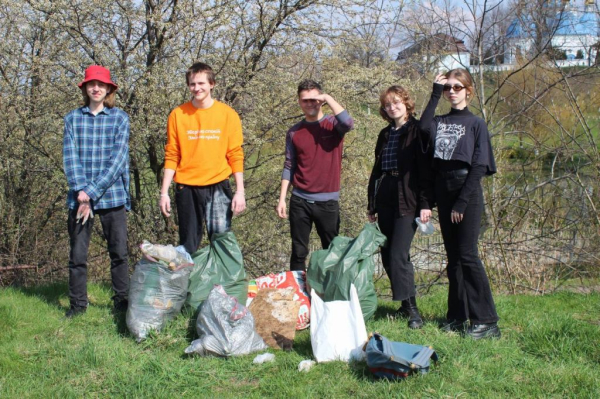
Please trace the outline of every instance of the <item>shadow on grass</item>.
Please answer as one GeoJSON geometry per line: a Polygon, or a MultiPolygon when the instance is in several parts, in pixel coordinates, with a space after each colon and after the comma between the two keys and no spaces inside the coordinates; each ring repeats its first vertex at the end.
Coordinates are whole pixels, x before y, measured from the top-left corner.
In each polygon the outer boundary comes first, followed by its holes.
{"type": "Polygon", "coordinates": [[[68,295],[68,284],[64,282],[60,283],[54,283],[42,286],[26,287],[13,287],[17,290],[28,296],[37,298],[61,310],[66,310],[66,308],[60,304],[60,299],[68,295]]]}
{"type": "Polygon", "coordinates": [[[196,330],[196,325],[197,317],[199,312],[199,308],[197,309],[193,309],[186,305],[182,311],[183,316],[187,318],[188,320],[186,339],[191,342],[199,337],[196,330]]]}
{"type": "Polygon", "coordinates": [[[384,319],[388,319],[389,316],[394,316],[396,309],[393,308],[393,304],[392,306],[383,306],[379,304],[376,310],[371,319],[371,320],[375,321],[384,319]]]}
{"type": "MultiPolygon", "coordinates": [[[[39,299],[61,311],[64,312],[69,308],[61,303],[61,299],[68,304],[68,283],[62,282],[30,287],[13,287],[27,296],[39,299]]],[[[111,313],[117,332],[120,336],[126,337],[130,336],[126,323],[126,312],[118,312],[114,311],[111,300],[107,303],[92,304],[95,308],[108,309],[111,313]]],[[[110,290],[112,286],[108,283],[99,283],[102,287],[110,290]]]]}
{"type": "Polygon", "coordinates": [[[127,327],[126,320],[126,312],[122,311],[118,312],[111,309],[113,321],[114,321],[117,333],[122,337],[132,337],[127,327]]]}
{"type": "Polygon", "coordinates": [[[310,337],[310,328],[299,331],[297,330],[291,351],[295,352],[300,356],[305,359],[313,359],[313,354],[312,347],[310,337]]]}
{"type": "Polygon", "coordinates": [[[436,317],[434,318],[429,320],[429,323],[433,324],[439,328],[443,327],[444,326],[448,323],[448,321],[446,317],[436,317]]]}
{"type": "Polygon", "coordinates": [[[374,377],[370,370],[366,362],[351,362],[349,367],[352,373],[357,380],[373,382],[378,381],[378,379],[374,377]]]}
{"type": "MultiPolygon", "coordinates": [[[[389,302],[382,306],[380,303],[372,318],[366,321],[372,321],[376,322],[379,321],[392,320],[405,325],[409,322],[407,317],[398,315],[396,306],[397,302],[389,302]]],[[[431,324],[439,328],[447,323],[447,319],[444,317],[426,317],[421,313],[422,318],[425,325],[431,324]]]]}

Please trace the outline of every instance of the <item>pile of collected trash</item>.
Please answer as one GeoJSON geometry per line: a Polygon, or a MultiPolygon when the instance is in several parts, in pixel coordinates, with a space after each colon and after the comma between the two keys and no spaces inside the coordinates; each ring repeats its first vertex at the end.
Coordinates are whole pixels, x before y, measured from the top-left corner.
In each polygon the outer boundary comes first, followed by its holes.
{"type": "Polygon", "coordinates": [[[245,303],[247,295],[247,284],[241,251],[234,234],[228,232],[214,235],[210,245],[191,255],[186,252],[183,246],[175,247],[168,245],[154,245],[145,241],[141,246],[144,258],[137,263],[130,284],[129,303],[126,319],[128,328],[138,342],[146,338],[151,331],[159,331],[180,313],[184,305],[192,308],[196,313],[201,303],[207,299],[215,284],[221,285],[228,294],[245,303]]]}
{"type": "MultiPolygon", "coordinates": [[[[373,282],[374,266],[374,255],[385,242],[385,237],[374,224],[367,224],[356,238],[336,237],[328,249],[317,251],[312,254],[307,272],[291,271],[263,276],[247,282],[241,251],[233,232],[212,235],[211,244],[190,255],[181,247],[165,246],[144,242],[141,247],[144,258],[139,261],[132,276],[126,320],[129,330],[138,342],[147,338],[151,331],[159,332],[187,306],[194,312],[197,336],[184,353],[227,357],[263,351],[269,348],[291,350],[294,342],[295,332],[309,327],[314,358],[318,362],[335,361],[366,361],[374,375],[383,378],[403,378],[414,372],[428,372],[430,358],[437,359],[431,348],[391,342],[377,333],[368,338],[365,323],[377,310],[377,298],[373,282]]],[[[274,360],[274,355],[267,353],[256,356],[255,364],[274,360]]],[[[299,371],[308,371],[314,363],[311,359],[299,364],[299,371]]]]}

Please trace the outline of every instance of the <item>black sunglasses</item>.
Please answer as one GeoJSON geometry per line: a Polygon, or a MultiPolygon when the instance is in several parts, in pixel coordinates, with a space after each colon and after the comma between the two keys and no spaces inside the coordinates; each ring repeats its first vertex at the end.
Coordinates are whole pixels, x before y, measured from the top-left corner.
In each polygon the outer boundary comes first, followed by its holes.
{"type": "Polygon", "coordinates": [[[458,92],[465,88],[464,86],[458,85],[452,85],[454,86],[448,85],[444,85],[443,87],[443,91],[450,91],[450,89],[452,89],[456,92],[458,92]]]}

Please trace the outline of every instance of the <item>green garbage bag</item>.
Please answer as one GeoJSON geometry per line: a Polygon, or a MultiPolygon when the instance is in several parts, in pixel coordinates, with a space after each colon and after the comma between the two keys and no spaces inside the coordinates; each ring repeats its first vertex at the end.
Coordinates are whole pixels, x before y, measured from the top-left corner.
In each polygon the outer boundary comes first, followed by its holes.
{"type": "Polygon", "coordinates": [[[222,285],[227,294],[237,298],[240,304],[245,305],[247,298],[247,283],[242,254],[233,231],[222,233],[213,234],[210,245],[203,248],[191,255],[194,262],[193,268],[190,274],[186,304],[196,311],[203,301],[207,299],[210,292],[215,284],[222,285]]]}
{"type": "Polygon", "coordinates": [[[374,267],[374,255],[380,246],[385,245],[386,238],[373,223],[367,223],[356,238],[351,238],[340,236],[334,238],[328,249],[314,252],[311,256],[307,273],[307,281],[310,287],[321,296],[325,302],[337,300],[350,300],[350,287],[353,283],[357,290],[362,312],[365,320],[370,319],[377,309],[377,297],[373,281],[374,267]]]}

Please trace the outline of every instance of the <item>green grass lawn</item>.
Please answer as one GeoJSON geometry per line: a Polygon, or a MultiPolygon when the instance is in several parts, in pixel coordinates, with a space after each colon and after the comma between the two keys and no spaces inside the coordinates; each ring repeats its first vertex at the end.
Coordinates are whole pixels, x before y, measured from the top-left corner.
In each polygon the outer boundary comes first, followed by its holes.
{"type": "Polygon", "coordinates": [[[402,382],[374,380],[365,365],[336,362],[316,365],[307,373],[297,372],[299,361],[312,358],[309,331],[298,332],[292,352],[273,351],[276,355],[275,362],[258,365],[251,363],[256,354],[231,359],[188,357],[182,352],[194,338],[189,316],[181,315],[159,334],[138,345],[128,333],[123,316],[115,317],[111,314],[110,290],[104,286],[89,284],[90,306],[87,313],[72,320],[64,319],[67,301],[65,284],[28,289],[10,288],[0,290],[0,398],[51,397],[251,397],[299,398],[360,397],[481,397],[485,398],[562,397],[595,398],[600,396],[600,293],[580,294],[564,292],[546,296],[496,296],[503,337],[499,340],[477,341],[439,331],[437,325],[445,311],[445,293],[442,289],[419,300],[426,325],[422,330],[410,331],[404,321],[387,317],[398,305],[391,302],[382,302],[374,318],[367,322],[367,330],[380,332],[392,340],[431,345],[437,350],[440,360],[427,375],[413,377],[402,382]]]}

